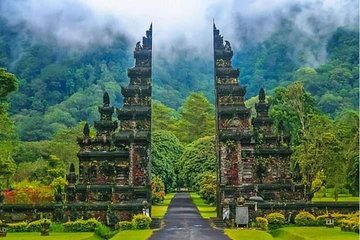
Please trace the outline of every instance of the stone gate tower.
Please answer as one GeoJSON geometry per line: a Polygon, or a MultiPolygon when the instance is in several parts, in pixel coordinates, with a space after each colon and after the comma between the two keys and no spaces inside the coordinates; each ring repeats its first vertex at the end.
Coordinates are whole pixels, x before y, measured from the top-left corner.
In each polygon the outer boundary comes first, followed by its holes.
{"type": "Polygon", "coordinates": [[[71,215],[76,211],[81,216],[98,218],[111,225],[109,219],[114,221],[131,219],[132,215],[143,211],[143,202],[151,203],[150,170],[151,159],[150,155],[151,131],[151,83],[152,61],[152,24],[141,41],[137,43],[134,52],[135,64],[133,68],[128,69],[129,85],[121,88],[124,99],[124,106],[116,111],[119,122],[113,120],[114,108],[110,104],[109,95],[105,92],[103,99],[103,105],[99,107],[100,120],[95,121],[96,136],[91,138],[88,124],[84,125],[83,137],[77,139],[80,146],[79,159],[79,175],[75,175],[75,165],[71,166],[67,177],[69,184],[66,191],[67,207],[66,215],[71,215]]]}
{"type": "Polygon", "coordinates": [[[218,164],[218,174],[217,211],[218,217],[222,217],[223,204],[230,203],[230,217],[233,217],[237,200],[242,199],[246,202],[251,202],[255,199],[261,199],[267,202],[282,202],[303,200],[302,184],[296,183],[290,174],[290,156],[292,152],[289,148],[289,137],[282,132],[275,134],[272,130],[272,121],[268,114],[269,105],[266,101],[265,90],[261,89],[259,93],[259,101],[256,105],[256,116],[251,120],[251,110],[245,106],[244,99],[246,91],[245,87],[239,84],[239,70],[232,67],[233,52],[229,41],[224,41],[214,23],[213,30],[214,65],[215,98],[216,120],[216,153],[218,164]]]}

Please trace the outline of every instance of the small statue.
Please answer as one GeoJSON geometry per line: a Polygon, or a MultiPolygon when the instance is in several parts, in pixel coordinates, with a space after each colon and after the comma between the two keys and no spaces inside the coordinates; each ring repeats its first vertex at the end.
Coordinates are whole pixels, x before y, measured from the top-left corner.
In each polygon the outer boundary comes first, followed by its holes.
{"type": "Polygon", "coordinates": [[[135,50],[137,51],[142,49],[141,43],[139,40],[136,44],[135,50]]]}
{"type": "Polygon", "coordinates": [[[231,51],[231,46],[229,41],[225,40],[225,46],[224,47],[226,51],[231,51]]]}

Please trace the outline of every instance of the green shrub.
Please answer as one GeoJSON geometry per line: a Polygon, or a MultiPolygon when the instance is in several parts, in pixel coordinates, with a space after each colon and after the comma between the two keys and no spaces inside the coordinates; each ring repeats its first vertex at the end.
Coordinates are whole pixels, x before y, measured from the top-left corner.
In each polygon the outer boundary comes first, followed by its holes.
{"type": "Polygon", "coordinates": [[[161,178],[158,176],[156,176],[151,179],[152,198],[152,203],[159,203],[164,201],[165,195],[165,185],[161,178]]]}
{"type": "Polygon", "coordinates": [[[28,223],[26,222],[19,222],[17,223],[9,223],[8,226],[8,232],[27,232],[30,230],[27,227],[28,223]]]}
{"type": "Polygon", "coordinates": [[[217,181],[216,174],[215,172],[207,171],[198,175],[199,187],[199,193],[200,197],[204,199],[209,203],[215,203],[216,199],[216,195],[217,181]]]}
{"type": "Polygon", "coordinates": [[[136,214],[138,215],[134,215],[132,220],[134,228],[137,229],[148,229],[150,228],[151,218],[147,216],[140,214],[136,214]]]}
{"type": "Polygon", "coordinates": [[[97,226],[101,225],[101,223],[97,220],[93,218],[87,220],[79,219],[75,221],[70,221],[63,224],[65,233],[66,232],[93,232],[97,226]]]}
{"type": "Polygon", "coordinates": [[[118,222],[117,226],[116,226],[118,230],[129,230],[134,229],[134,226],[132,222],[128,221],[122,221],[118,222]]]}
{"type": "Polygon", "coordinates": [[[316,217],[316,225],[323,226],[327,225],[326,224],[326,219],[328,216],[328,214],[323,214],[325,215],[320,215],[316,217]]]}
{"type": "Polygon", "coordinates": [[[299,213],[298,213],[295,218],[295,224],[301,226],[312,226],[316,225],[316,221],[315,216],[308,212],[304,211],[303,211],[299,213]]]}
{"type": "Polygon", "coordinates": [[[268,230],[268,220],[266,218],[260,217],[256,217],[256,227],[266,231],[268,230]]]}
{"type": "Polygon", "coordinates": [[[50,232],[64,232],[64,227],[62,223],[51,223],[50,228],[50,232]]]}
{"type": "Polygon", "coordinates": [[[51,220],[43,218],[44,219],[40,219],[29,223],[27,226],[29,232],[40,232],[42,228],[42,224],[46,221],[50,224],[51,224],[51,220]]]}
{"type": "Polygon", "coordinates": [[[348,219],[343,219],[342,221],[341,219],[340,226],[342,231],[351,231],[359,233],[360,226],[359,222],[355,219],[347,220],[348,219]]]}
{"type": "Polygon", "coordinates": [[[95,229],[95,235],[96,235],[104,239],[109,239],[113,237],[117,232],[115,231],[110,231],[112,230],[108,227],[102,224],[100,225],[98,225],[95,229]]]}
{"type": "Polygon", "coordinates": [[[334,217],[336,227],[337,226],[339,226],[342,220],[351,218],[350,215],[343,214],[339,213],[335,213],[331,215],[334,217]]]}
{"type": "Polygon", "coordinates": [[[280,227],[285,224],[285,218],[283,214],[278,212],[273,212],[275,213],[270,213],[270,214],[266,216],[266,218],[271,229],[272,228],[276,228],[280,227]]]}

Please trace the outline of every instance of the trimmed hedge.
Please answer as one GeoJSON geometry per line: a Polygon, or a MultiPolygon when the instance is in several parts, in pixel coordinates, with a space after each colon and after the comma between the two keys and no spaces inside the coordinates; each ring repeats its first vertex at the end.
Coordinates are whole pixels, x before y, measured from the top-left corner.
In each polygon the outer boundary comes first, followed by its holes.
{"type": "Polygon", "coordinates": [[[122,221],[118,222],[118,223],[116,227],[119,230],[130,230],[134,229],[134,226],[132,222],[128,221],[122,221]]]}
{"type": "Polygon", "coordinates": [[[51,224],[51,221],[52,220],[43,218],[29,223],[24,221],[22,222],[15,223],[11,223],[7,224],[7,231],[10,232],[39,232],[41,231],[43,222],[46,221],[50,224],[51,224]]]}
{"type": "Polygon", "coordinates": [[[273,212],[275,213],[270,213],[270,214],[266,216],[266,218],[271,229],[272,228],[276,228],[280,227],[285,224],[285,218],[283,214],[279,212],[273,212]]]}
{"type": "Polygon", "coordinates": [[[75,221],[70,221],[63,224],[65,233],[66,232],[94,232],[96,228],[97,227],[101,225],[101,224],[99,221],[94,218],[91,218],[86,220],[80,219],[79,219],[75,221]]]}
{"type": "Polygon", "coordinates": [[[50,224],[49,225],[51,224],[51,220],[47,219],[40,219],[29,223],[27,226],[27,227],[30,233],[31,232],[40,232],[42,228],[42,224],[46,221],[50,224]]]}
{"type": "Polygon", "coordinates": [[[10,223],[9,222],[7,231],[10,232],[29,232],[29,231],[28,227],[27,229],[28,223],[24,221],[22,222],[14,223],[10,223]]]}
{"type": "Polygon", "coordinates": [[[150,217],[140,214],[138,214],[133,216],[132,222],[135,229],[148,229],[150,228],[150,224],[152,220],[150,217]]]}
{"type": "Polygon", "coordinates": [[[348,220],[346,219],[341,220],[340,225],[341,230],[344,231],[350,231],[354,232],[359,233],[360,228],[360,224],[358,218],[353,218],[348,220]]]}
{"type": "Polygon", "coordinates": [[[295,218],[295,224],[301,226],[312,226],[317,225],[317,223],[315,217],[315,216],[308,212],[304,211],[298,213],[295,218]]]}
{"type": "Polygon", "coordinates": [[[256,221],[255,223],[257,228],[261,228],[259,229],[267,231],[268,229],[268,220],[266,218],[260,217],[256,217],[256,221]]]}

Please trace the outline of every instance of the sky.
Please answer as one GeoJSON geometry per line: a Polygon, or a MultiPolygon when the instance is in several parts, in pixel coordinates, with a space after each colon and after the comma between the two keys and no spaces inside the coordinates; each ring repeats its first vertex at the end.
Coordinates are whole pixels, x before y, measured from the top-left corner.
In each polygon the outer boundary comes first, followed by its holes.
{"type": "Polygon", "coordinates": [[[217,0],[78,0],[0,0],[0,16],[5,17],[11,25],[24,24],[28,31],[43,38],[53,38],[61,45],[77,48],[85,49],[96,44],[109,44],[116,36],[123,35],[135,42],[141,39],[151,22],[153,23],[154,48],[170,54],[175,49],[187,48],[197,52],[208,54],[212,39],[212,23],[214,19],[225,38],[230,41],[235,48],[241,49],[245,40],[260,42],[266,40],[270,35],[278,30],[282,19],[290,20],[304,35],[318,39],[341,26],[358,27],[358,1],[354,0],[217,0]]]}

